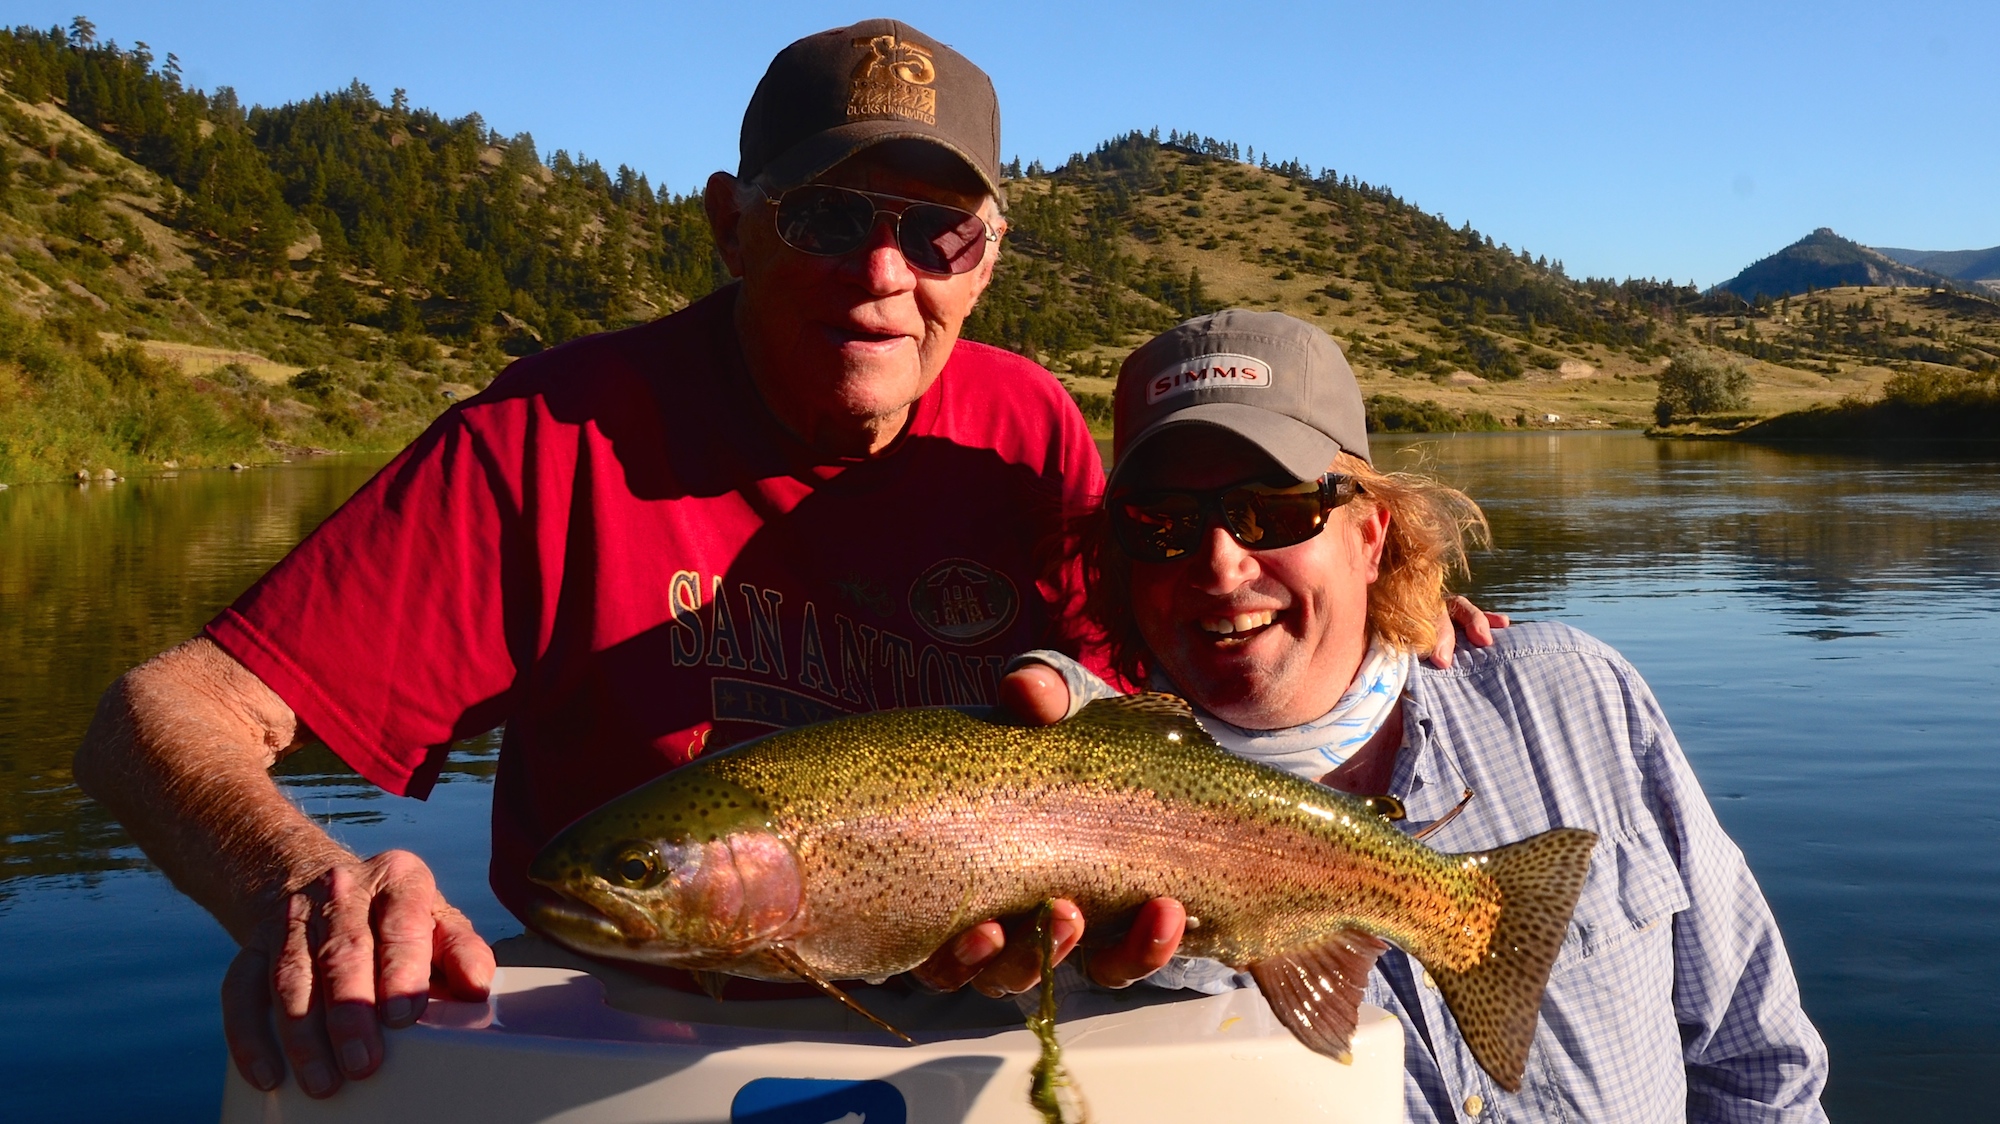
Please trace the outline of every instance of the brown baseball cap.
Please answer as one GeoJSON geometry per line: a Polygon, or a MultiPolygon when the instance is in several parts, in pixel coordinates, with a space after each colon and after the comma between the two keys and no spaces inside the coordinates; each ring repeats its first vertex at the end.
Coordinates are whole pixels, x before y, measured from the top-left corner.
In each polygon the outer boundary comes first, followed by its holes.
{"type": "Polygon", "coordinates": [[[998,102],[989,76],[957,52],[898,20],[876,19],[798,39],[777,54],[753,94],[742,123],[738,177],[781,190],[802,184],[865,148],[889,140],[927,140],[953,153],[973,170],[996,199],[1000,199],[998,102]]]}
{"type": "Polygon", "coordinates": [[[1250,442],[1297,480],[1315,479],[1327,472],[1340,450],[1369,461],[1364,403],[1354,376],[1337,343],[1324,330],[1282,313],[1230,309],[1185,321],[1136,349],[1121,366],[1114,401],[1114,467],[1107,490],[1118,491],[1121,473],[1137,451],[1167,432],[1200,425],[1225,430],[1250,442]]]}

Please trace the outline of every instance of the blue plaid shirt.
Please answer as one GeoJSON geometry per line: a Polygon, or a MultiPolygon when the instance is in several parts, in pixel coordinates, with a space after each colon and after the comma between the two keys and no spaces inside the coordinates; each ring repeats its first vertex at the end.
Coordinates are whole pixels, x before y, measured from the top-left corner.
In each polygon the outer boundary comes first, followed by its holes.
{"type": "MultiPolygon", "coordinates": [[[[1475,795],[1463,814],[1426,841],[1448,853],[1489,849],[1559,826],[1589,828],[1601,835],[1569,932],[1552,972],[1520,1092],[1502,1091],[1476,1064],[1420,964],[1397,950],[1384,955],[1370,978],[1366,1000],[1395,1014],[1404,1024],[1407,1116],[1413,1122],[1824,1121],[1818,1099],[1829,1069],[1825,1046],[1801,1009],[1796,982],[1775,921],[1739,850],[1722,830],[1653,695],[1630,664],[1604,643],[1559,623],[1525,623],[1498,632],[1493,648],[1460,648],[1450,670],[1421,665],[1405,691],[1405,734],[1390,790],[1405,802],[1411,831],[1443,816],[1469,787],[1475,795]]],[[[1034,653],[1070,680],[1073,705],[1112,693],[1088,673],[1054,653],[1034,653]]]]}

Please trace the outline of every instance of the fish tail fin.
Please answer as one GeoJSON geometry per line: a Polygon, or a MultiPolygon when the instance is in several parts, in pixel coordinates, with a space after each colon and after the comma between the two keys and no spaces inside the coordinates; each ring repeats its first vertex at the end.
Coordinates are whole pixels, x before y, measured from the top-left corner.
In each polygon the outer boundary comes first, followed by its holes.
{"type": "Polygon", "coordinates": [[[1352,1064],[1351,1041],[1358,1022],[1358,1010],[1369,971],[1387,946],[1378,938],[1356,929],[1343,929],[1318,946],[1253,962],[1247,967],[1275,1014],[1305,1046],[1345,1064],[1352,1064]]]}
{"type": "Polygon", "coordinates": [[[1443,970],[1426,964],[1476,1061],[1508,1092],[1518,1091],[1537,1023],[1541,998],[1586,876],[1596,833],[1561,827],[1497,849],[1453,856],[1479,862],[1501,889],[1501,911],[1493,934],[1479,961],[1464,971],[1443,970]]]}

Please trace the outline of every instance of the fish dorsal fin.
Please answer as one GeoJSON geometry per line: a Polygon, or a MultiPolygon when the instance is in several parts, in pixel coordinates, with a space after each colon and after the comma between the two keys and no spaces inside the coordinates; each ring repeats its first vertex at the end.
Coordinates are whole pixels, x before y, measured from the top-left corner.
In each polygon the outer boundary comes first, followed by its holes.
{"type": "Polygon", "coordinates": [[[1210,740],[1196,719],[1189,704],[1179,696],[1158,692],[1143,692],[1135,694],[1095,700],[1086,704],[1069,722],[1136,730],[1154,734],[1195,733],[1204,741],[1210,740]]]}
{"type": "Polygon", "coordinates": [[[1368,974],[1387,945],[1370,934],[1346,928],[1319,946],[1270,958],[1250,964],[1249,970],[1276,1015],[1305,1046],[1345,1064],[1352,1064],[1351,1043],[1368,974]]]}

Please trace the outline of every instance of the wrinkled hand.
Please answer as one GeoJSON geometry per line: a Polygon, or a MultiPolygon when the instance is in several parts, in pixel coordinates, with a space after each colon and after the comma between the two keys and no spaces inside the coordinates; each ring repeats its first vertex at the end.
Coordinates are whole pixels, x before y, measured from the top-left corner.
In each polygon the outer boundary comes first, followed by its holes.
{"type": "MultiPolygon", "coordinates": [[[[961,933],[912,972],[924,985],[950,992],[968,984],[992,998],[1026,991],[1040,983],[1040,950],[1034,936],[1034,914],[996,921],[987,921],[961,933]]],[[[1175,898],[1155,898],[1141,905],[1128,932],[1115,946],[1091,952],[1084,966],[1084,975],[1100,986],[1121,989],[1163,967],[1176,952],[1185,930],[1186,910],[1175,898]]],[[[1076,904],[1060,898],[1053,903],[1051,922],[1055,938],[1054,962],[1060,964],[1080,942],[1086,924],[1076,904]]]]}
{"type": "Polygon", "coordinates": [[[367,1077],[379,1067],[385,1054],[380,1026],[407,1027],[424,1013],[434,972],[454,995],[469,1000],[484,999],[495,969],[494,955],[463,914],[444,900],[427,865],[408,851],[389,851],[370,859],[339,864],[285,899],[245,945],[230,966],[222,986],[224,1032],[232,1058],[243,1077],[258,1089],[273,1090],[282,1083],[288,1058],[302,1090],[312,1097],[329,1097],[347,1080],[367,1077]]]}
{"type": "Polygon", "coordinates": [[[1507,614],[1484,612],[1464,596],[1453,596],[1447,602],[1441,617],[1437,642],[1427,658],[1438,668],[1448,668],[1452,664],[1456,641],[1454,626],[1464,631],[1468,643],[1475,648],[1490,647],[1493,643],[1493,630],[1508,628],[1512,620],[1507,614]]]}

